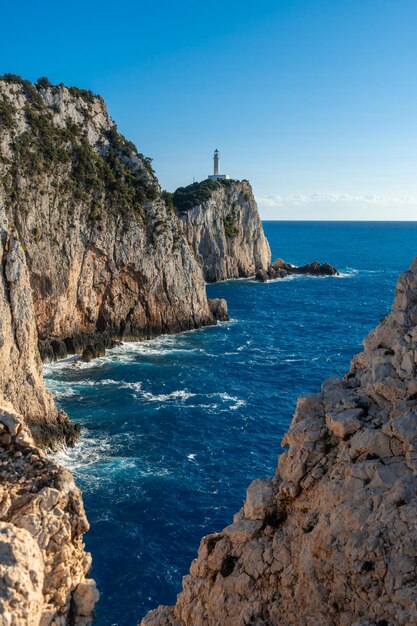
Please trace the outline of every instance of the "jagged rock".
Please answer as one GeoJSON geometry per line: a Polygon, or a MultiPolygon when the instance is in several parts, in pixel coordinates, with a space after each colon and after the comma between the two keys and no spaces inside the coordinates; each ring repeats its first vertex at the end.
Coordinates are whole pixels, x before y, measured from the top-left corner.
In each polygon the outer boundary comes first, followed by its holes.
{"type": "Polygon", "coordinates": [[[39,626],[42,615],[43,601],[44,565],[41,552],[36,542],[28,532],[11,524],[0,522],[0,623],[4,626],[39,626]]]}
{"type": "Polygon", "coordinates": [[[149,613],[142,621],[142,626],[240,626],[254,624],[270,626],[409,626],[417,621],[417,386],[413,366],[417,349],[417,257],[409,271],[399,278],[393,310],[364,340],[364,351],[353,358],[350,370],[343,379],[332,378],[324,382],[320,393],[299,400],[290,428],[282,441],[289,449],[280,456],[275,478],[251,482],[243,509],[234,518],[234,522],[221,532],[204,537],[174,607],[161,607],[149,613]]]}
{"type": "Polygon", "coordinates": [[[256,273],[255,278],[260,282],[267,282],[269,279],[270,278],[268,273],[264,270],[258,270],[256,273]]]}
{"type": "Polygon", "coordinates": [[[265,270],[261,270],[256,273],[256,279],[261,282],[265,282],[270,279],[275,279],[284,278],[290,275],[301,275],[324,276],[333,276],[338,275],[338,271],[334,267],[327,263],[322,264],[316,261],[303,266],[295,266],[285,262],[281,259],[278,259],[265,270]]]}
{"type": "MultiPolygon", "coordinates": [[[[193,206],[183,208],[181,203],[179,213],[186,237],[202,270],[206,281],[213,282],[229,279],[254,276],[260,270],[266,271],[270,263],[271,257],[269,245],[265,236],[252,189],[248,181],[226,181],[213,182],[208,199],[201,202],[197,198],[193,206]]],[[[174,202],[179,191],[185,191],[199,185],[207,184],[207,180],[202,183],[196,183],[188,188],[182,188],[174,193],[174,202]]]]}
{"type": "Polygon", "coordinates": [[[41,449],[37,448],[23,419],[11,406],[0,400],[0,422],[6,426],[10,434],[6,444],[0,438],[0,623],[9,626],[43,626],[47,624],[86,626],[92,622],[98,594],[93,580],[87,578],[91,565],[91,556],[84,551],[83,534],[89,529],[80,494],[70,473],[49,459],[41,449]]]}
{"type": "Polygon", "coordinates": [[[99,599],[99,595],[94,580],[89,579],[78,584],[73,595],[73,600],[75,608],[75,615],[80,618],[85,617],[90,617],[93,613],[95,605],[99,599]]]}
{"type": "Polygon", "coordinates": [[[218,298],[216,299],[208,299],[208,301],[211,312],[216,320],[221,321],[228,321],[230,318],[228,313],[227,304],[226,300],[218,298]]]}

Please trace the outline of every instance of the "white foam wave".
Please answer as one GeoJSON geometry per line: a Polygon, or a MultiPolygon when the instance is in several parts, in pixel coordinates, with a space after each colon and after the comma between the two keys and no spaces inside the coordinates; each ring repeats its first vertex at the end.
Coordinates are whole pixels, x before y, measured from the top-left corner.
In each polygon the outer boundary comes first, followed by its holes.
{"type": "Polygon", "coordinates": [[[177,390],[170,393],[165,394],[161,394],[155,395],[150,392],[143,392],[142,395],[145,399],[151,402],[164,402],[172,400],[179,400],[183,401],[195,396],[197,394],[189,392],[185,390],[177,390]]]}
{"type": "Polygon", "coordinates": [[[81,437],[74,447],[70,447],[64,446],[52,455],[56,461],[65,467],[75,472],[80,469],[95,465],[110,457],[110,453],[113,445],[110,436],[102,435],[97,436],[83,427],[81,437]]]}

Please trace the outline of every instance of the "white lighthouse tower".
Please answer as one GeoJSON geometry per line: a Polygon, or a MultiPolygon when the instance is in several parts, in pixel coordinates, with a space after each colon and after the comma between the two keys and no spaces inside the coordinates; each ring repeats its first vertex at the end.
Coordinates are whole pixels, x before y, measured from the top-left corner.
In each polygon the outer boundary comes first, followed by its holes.
{"type": "Polygon", "coordinates": [[[219,173],[219,166],[220,154],[217,148],[215,149],[213,158],[214,164],[214,169],[213,174],[208,176],[208,179],[213,180],[223,179],[227,179],[231,178],[228,175],[219,173]]]}

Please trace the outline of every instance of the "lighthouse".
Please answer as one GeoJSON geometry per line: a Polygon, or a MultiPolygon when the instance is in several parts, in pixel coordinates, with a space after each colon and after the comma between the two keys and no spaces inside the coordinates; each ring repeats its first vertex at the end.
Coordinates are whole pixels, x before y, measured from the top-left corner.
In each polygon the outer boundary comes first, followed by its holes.
{"type": "Polygon", "coordinates": [[[213,158],[214,166],[213,174],[208,176],[208,179],[213,180],[223,179],[227,179],[231,178],[228,175],[219,173],[219,168],[220,154],[217,148],[215,149],[213,158]]]}

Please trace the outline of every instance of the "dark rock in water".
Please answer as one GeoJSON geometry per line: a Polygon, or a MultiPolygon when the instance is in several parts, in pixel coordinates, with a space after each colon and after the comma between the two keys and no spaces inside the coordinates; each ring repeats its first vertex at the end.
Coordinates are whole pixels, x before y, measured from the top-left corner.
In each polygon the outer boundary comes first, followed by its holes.
{"type": "Polygon", "coordinates": [[[227,307],[227,303],[225,299],[218,298],[216,299],[208,299],[209,308],[215,319],[219,321],[227,321],[230,319],[227,307]]]}
{"type": "Polygon", "coordinates": [[[83,351],[81,357],[82,361],[86,362],[90,362],[91,361],[98,356],[100,356],[100,354],[95,350],[94,349],[92,345],[88,345],[83,351]]]}
{"type": "Polygon", "coordinates": [[[264,270],[258,270],[255,277],[256,279],[257,280],[261,282],[266,282],[270,279],[270,275],[264,270]]]}
{"type": "Polygon", "coordinates": [[[328,263],[322,264],[316,261],[311,263],[304,266],[298,267],[290,267],[289,273],[300,274],[304,274],[326,276],[331,276],[338,275],[337,269],[332,266],[328,263]]]}
{"type": "Polygon", "coordinates": [[[333,276],[338,275],[338,270],[328,263],[322,264],[316,261],[303,266],[295,266],[287,263],[281,259],[277,259],[268,269],[267,272],[263,270],[259,270],[256,274],[256,280],[263,282],[269,280],[283,278],[292,274],[319,276],[333,276]]]}

